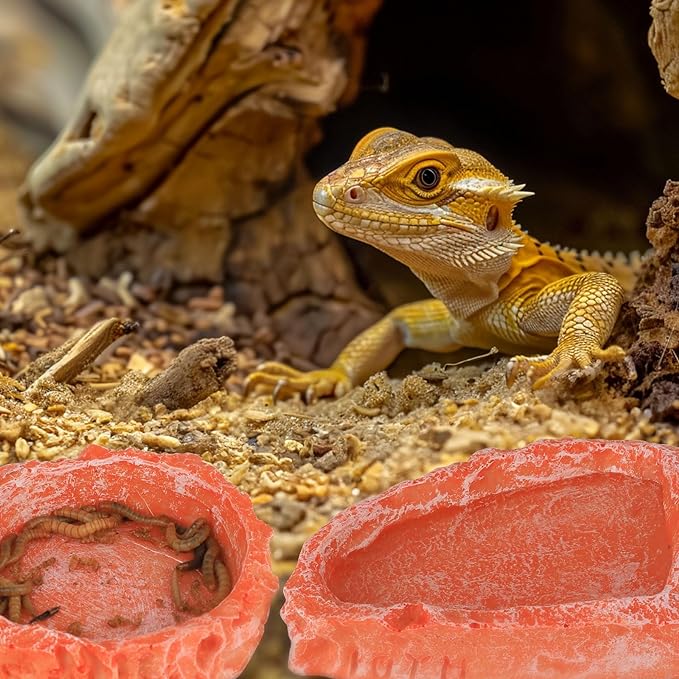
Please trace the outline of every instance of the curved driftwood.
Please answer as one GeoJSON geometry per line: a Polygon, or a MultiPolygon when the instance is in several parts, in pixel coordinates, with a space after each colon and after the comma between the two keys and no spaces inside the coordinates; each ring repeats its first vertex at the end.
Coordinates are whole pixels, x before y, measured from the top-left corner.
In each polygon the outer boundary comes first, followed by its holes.
{"type": "Polygon", "coordinates": [[[364,32],[380,0],[193,0],[189,1],[139,0],[130,4],[93,67],[82,90],[76,114],[51,147],[32,167],[23,191],[28,233],[36,247],[64,249],[78,271],[98,276],[130,270],[147,279],[162,272],[180,280],[225,281],[229,297],[248,312],[276,313],[274,324],[283,338],[303,322],[308,345],[300,355],[326,362],[343,342],[376,317],[356,285],[352,268],[332,234],[319,223],[310,206],[310,184],[303,171],[303,155],[319,137],[317,120],[356,92],[362,62],[364,32]]]}

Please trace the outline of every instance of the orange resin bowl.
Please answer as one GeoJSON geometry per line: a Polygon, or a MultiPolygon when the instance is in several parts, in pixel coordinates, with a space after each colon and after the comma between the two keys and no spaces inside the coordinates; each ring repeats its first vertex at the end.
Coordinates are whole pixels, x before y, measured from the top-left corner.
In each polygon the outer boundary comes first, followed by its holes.
{"type": "Polygon", "coordinates": [[[637,441],[543,440],[517,451],[484,450],[462,464],[439,469],[415,481],[408,481],[342,512],[304,545],[297,566],[284,589],[286,601],[282,612],[292,643],[290,666],[294,672],[346,679],[662,679],[679,676],[679,449],[637,441]]]}
{"type": "MultiPolygon", "coordinates": [[[[89,679],[159,679],[200,679],[237,677],[259,643],[278,582],[271,569],[269,553],[270,528],[255,517],[250,499],[225,480],[219,472],[195,455],[163,455],[135,450],[111,451],[95,445],[87,447],[78,459],[6,465],[0,468],[0,538],[17,531],[31,518],[65,507],[78,507],[108,501],[120,502],[148,516],[166,515],[187,526],[200,517],[207,520],[220,547],[233,584],[229,594],[212,608],[210,593],[196,571],[182,574],[182,587],[187,599],[198,604],[192,613],[176,610],[171,593],[171,577],[175,566],[193,554],[174,552],[161,541],[154,541],[140,524],[125,523],[112,530],[109,540],[82,542],[57,535],[29,542],[20,564],[20,582],[37,569],[41,572],[41,582],[30,595],[37,613],[59,605],[60,611],[45,621],[29,624],[14,623],[0,616],[0,677],[7,679],[89,679]]],[[[24,613],[23,623],[31,617],[24,613]]]]}

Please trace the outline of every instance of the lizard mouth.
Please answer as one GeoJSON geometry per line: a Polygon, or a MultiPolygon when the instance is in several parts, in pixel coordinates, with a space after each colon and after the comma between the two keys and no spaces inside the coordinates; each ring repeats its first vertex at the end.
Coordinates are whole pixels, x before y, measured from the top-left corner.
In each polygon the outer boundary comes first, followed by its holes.
{"type": "MultiPolygon", "coordinates": [[[[426,236],[440,231],[442,227],[437,221],[433,221],[431,216],[421,213],[403,214],[403,207],[400,214],[378,194],[372,196],[373,203],[363,200],[349,203],[336,197],[332,187],[326,184],[318,183],[313,192],[313,206],[317,215],[330,229],[348,236],[361,239],[371,236],[378,239],[385,237],[416,237],[426,236]]],[[[363,199],[374,192],[360,194],[363,199]]]]}

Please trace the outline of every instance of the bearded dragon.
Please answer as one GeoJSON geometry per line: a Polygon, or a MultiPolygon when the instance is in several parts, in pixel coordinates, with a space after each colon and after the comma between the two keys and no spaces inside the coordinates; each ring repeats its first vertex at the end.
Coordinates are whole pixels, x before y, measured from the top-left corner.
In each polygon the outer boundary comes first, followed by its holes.
{"type": "Polygon", "coordinates": [[[313,206],[320,220],[333,231],[373,245],[407,266],[422,280],[434,298],[399,306],[348,344],[329,368],[304,372],[276,362],[265,362],[246,380],[246,390],[272,391],[274,398],[300,392],[311,398],[330,395],[339,396],[389,365],[406,346],[444,353],[463,347],[492,348],[513,355],[507,365],[507,380],[510,385],[519,374],[526,374],[535,390],[555,381],[591,378],[603,361],[619,361],[626,355],[620,346],[603,347],[614,325],[625,293],[633,288],[637,262],[620,255],[581,252],[541,243],[517,226],[512,215],[517,203],[533,193],[514,183],[477,152],[455,147],[438,138],[416,136],[393,128],[379,128],[362,138],[345,164],[319,181],[313,192],[313,206]],[[522,355],[524,351],[542,352],[535,356],[522,355]]]}

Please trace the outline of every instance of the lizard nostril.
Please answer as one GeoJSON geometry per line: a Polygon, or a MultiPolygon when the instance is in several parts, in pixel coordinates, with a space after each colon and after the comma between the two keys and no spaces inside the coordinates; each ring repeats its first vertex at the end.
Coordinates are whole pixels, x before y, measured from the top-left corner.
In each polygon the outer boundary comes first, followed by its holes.
{"type": "Polygon", "coordinates": [[[359,186],[355,185],[348,189],[345,193],[345,199],[347,202],[358,203],[362,202],[365,196],[365,192],[363,188],[359,186]]]}

